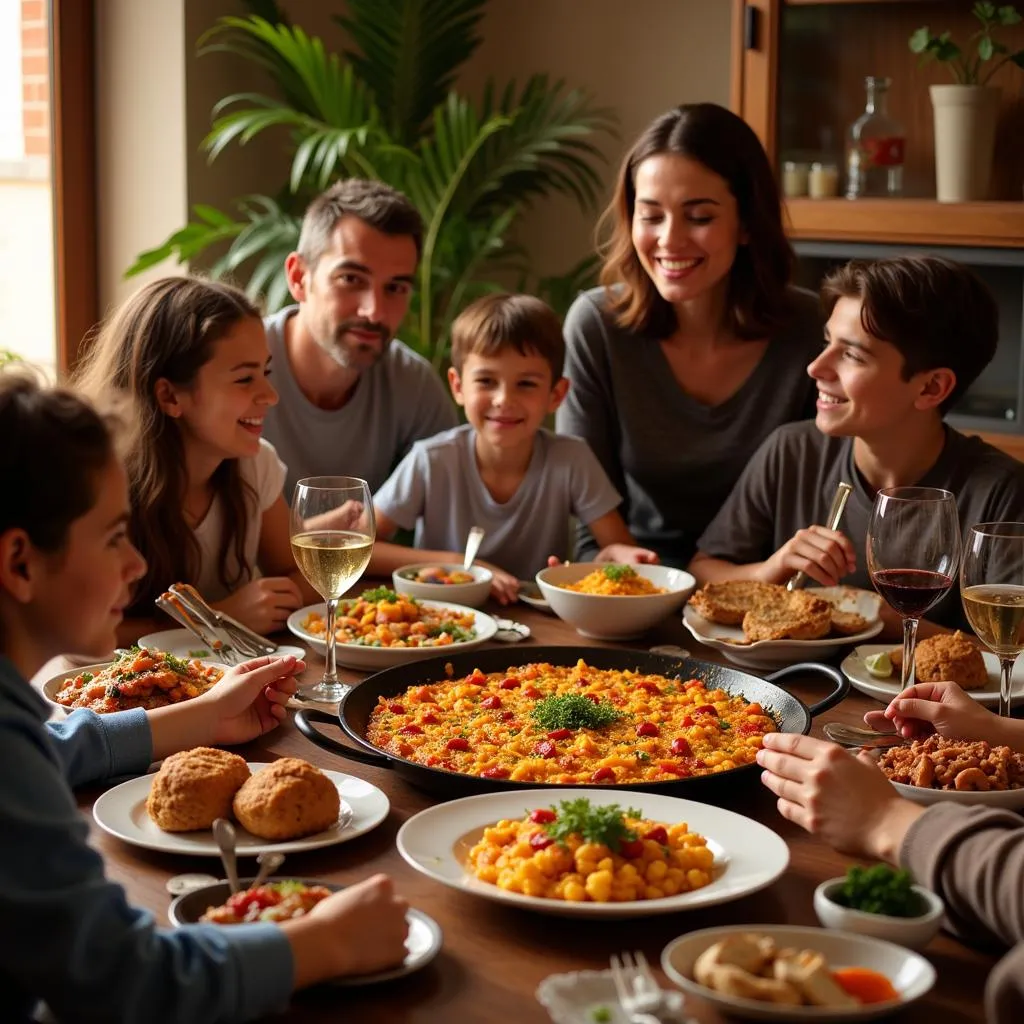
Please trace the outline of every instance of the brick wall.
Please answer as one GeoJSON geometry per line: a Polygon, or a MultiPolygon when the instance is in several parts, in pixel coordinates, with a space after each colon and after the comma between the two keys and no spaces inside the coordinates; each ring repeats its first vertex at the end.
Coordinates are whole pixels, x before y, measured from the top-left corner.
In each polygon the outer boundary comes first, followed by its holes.
{"type": "Polygon", "coordinates": [[[21,0],[22,82],[22,112],[25,154],[26,158],[49,159],[50,147],[49,37],[46,0],[21,0]]]}

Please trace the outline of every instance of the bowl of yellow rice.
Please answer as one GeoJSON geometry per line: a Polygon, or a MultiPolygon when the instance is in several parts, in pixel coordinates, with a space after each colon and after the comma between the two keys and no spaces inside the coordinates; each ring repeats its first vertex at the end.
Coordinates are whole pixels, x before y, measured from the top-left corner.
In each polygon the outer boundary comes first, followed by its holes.
{"type": "Polygon", "coordinates": [[[581,635],[596,639],[624,639],[636,637],[679,610],[696,587],[695,577],[683,570],[657,565],[623,565],[612,563],[572,563],[545,568],[536,575],[537,584],[554,613],[575,627],[581,635]]]}

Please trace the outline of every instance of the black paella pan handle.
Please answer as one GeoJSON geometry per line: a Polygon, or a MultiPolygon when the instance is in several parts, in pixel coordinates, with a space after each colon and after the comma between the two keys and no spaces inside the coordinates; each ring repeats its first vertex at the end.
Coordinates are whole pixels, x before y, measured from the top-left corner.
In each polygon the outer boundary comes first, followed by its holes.
{"type": "Polygon", "coordinates": [[[834,685],[834,689],[820,701],[808,707],[809,714],[813,717],[836,705],[848,695],[850,688],[849,680],[836,668],[819,663],[808,662],[794,664],[783,668],[766,677],[768,682],[777,683],[783,679],[796,675],[809,673],[826,676],[834,685]]]}
{"type": "Polygon", "coordinates": [[[294,721],[300,733],[316,745],[340,756],[373,766],[383,768],[393,768],[393,762],[390,758],[340,743],[326,736],[313,726],[312,722],[338,726],[338,716],[315,709],[300,709],[295,712],[294,721]]]}

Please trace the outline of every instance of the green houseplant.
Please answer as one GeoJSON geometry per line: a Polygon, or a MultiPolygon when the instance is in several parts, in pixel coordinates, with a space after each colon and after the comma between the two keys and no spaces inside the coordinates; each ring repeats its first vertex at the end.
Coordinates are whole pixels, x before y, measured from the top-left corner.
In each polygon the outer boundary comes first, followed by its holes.
{"type": "Polygon", "coordinates": [[[216,243],[231,243],[210,272],[215,276],[248,274],[246,288],[274,310],[289,301],[282,261],[297,242],[301,213],[311,197],[341,176],[361,176],[385,181],[407,193],[424,216],[425,236],[418,285],[402,338],[441,367],[446,359],[450,323],[469,300],[498,286],[493,278],[528,283],[559,306],[592,276],[595,261],[589,256],[564,276],[531,280],[526,253],[509,241],[510,230],[523,208],[560,192],[589,210],[597,204],[602,183],[596,167],[603,158],[594,137],[614,132],[615,116],[581,92],[539,75],[500,88],[489,81],[478,104],[452,91],[455,74],[481,43],[477,29],[487,0],[348,0],[346,15],[334,18],[356,45],[341,56],[288,21],[274,0],[249,0],[250,16],[223,18],[199,41],[202,53],[227,52],[257,64],[271,76],[275,93],[231,93],[214,106],[212,129],[203,143],[211,162],[230,145],[243,145],[264,131],[285,132],[291,156],[290,178],[274,196],[252,195],[238,199],[234,215],[209,206],[195,206],[193,220],[158,246],[141,254],[127,272],[129,276],[172,256],[185,263],[216,243]]]}
{"type": "Polygon", "coordinates": [[[958,202],[987,198],[994,146],[1000,94],[989,82],[1006,64],[1024,68],[1024,49],[1013,51],[998,38],[999,29],[1019,24],[1023,18],[1013,5],[997,5],[990,2],[975,2],[970,10],[981,25],[962,46],[953,41],[950,30],[935,35],[928,26],[919,27],[909,38],[910,51],[920,55],[922,64],[937,61],[946,65],[955,84],[930,86],[933,107],[935,130],[937,196],[940,201],[958,202]]]}

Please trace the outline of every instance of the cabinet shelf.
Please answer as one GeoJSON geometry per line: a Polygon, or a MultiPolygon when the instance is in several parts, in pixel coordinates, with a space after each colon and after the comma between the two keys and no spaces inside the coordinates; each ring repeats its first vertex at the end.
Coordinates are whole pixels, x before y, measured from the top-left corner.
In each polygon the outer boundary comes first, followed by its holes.
{"type": "Polygon", "coordinates": [[[786,201],[791,237],[800,240],[834,240],[885,243],[1016,248],[1024,246],[1024,202],[991,202],[941,203],[932,199],[825,199],[791,198],[786,201]]]}

